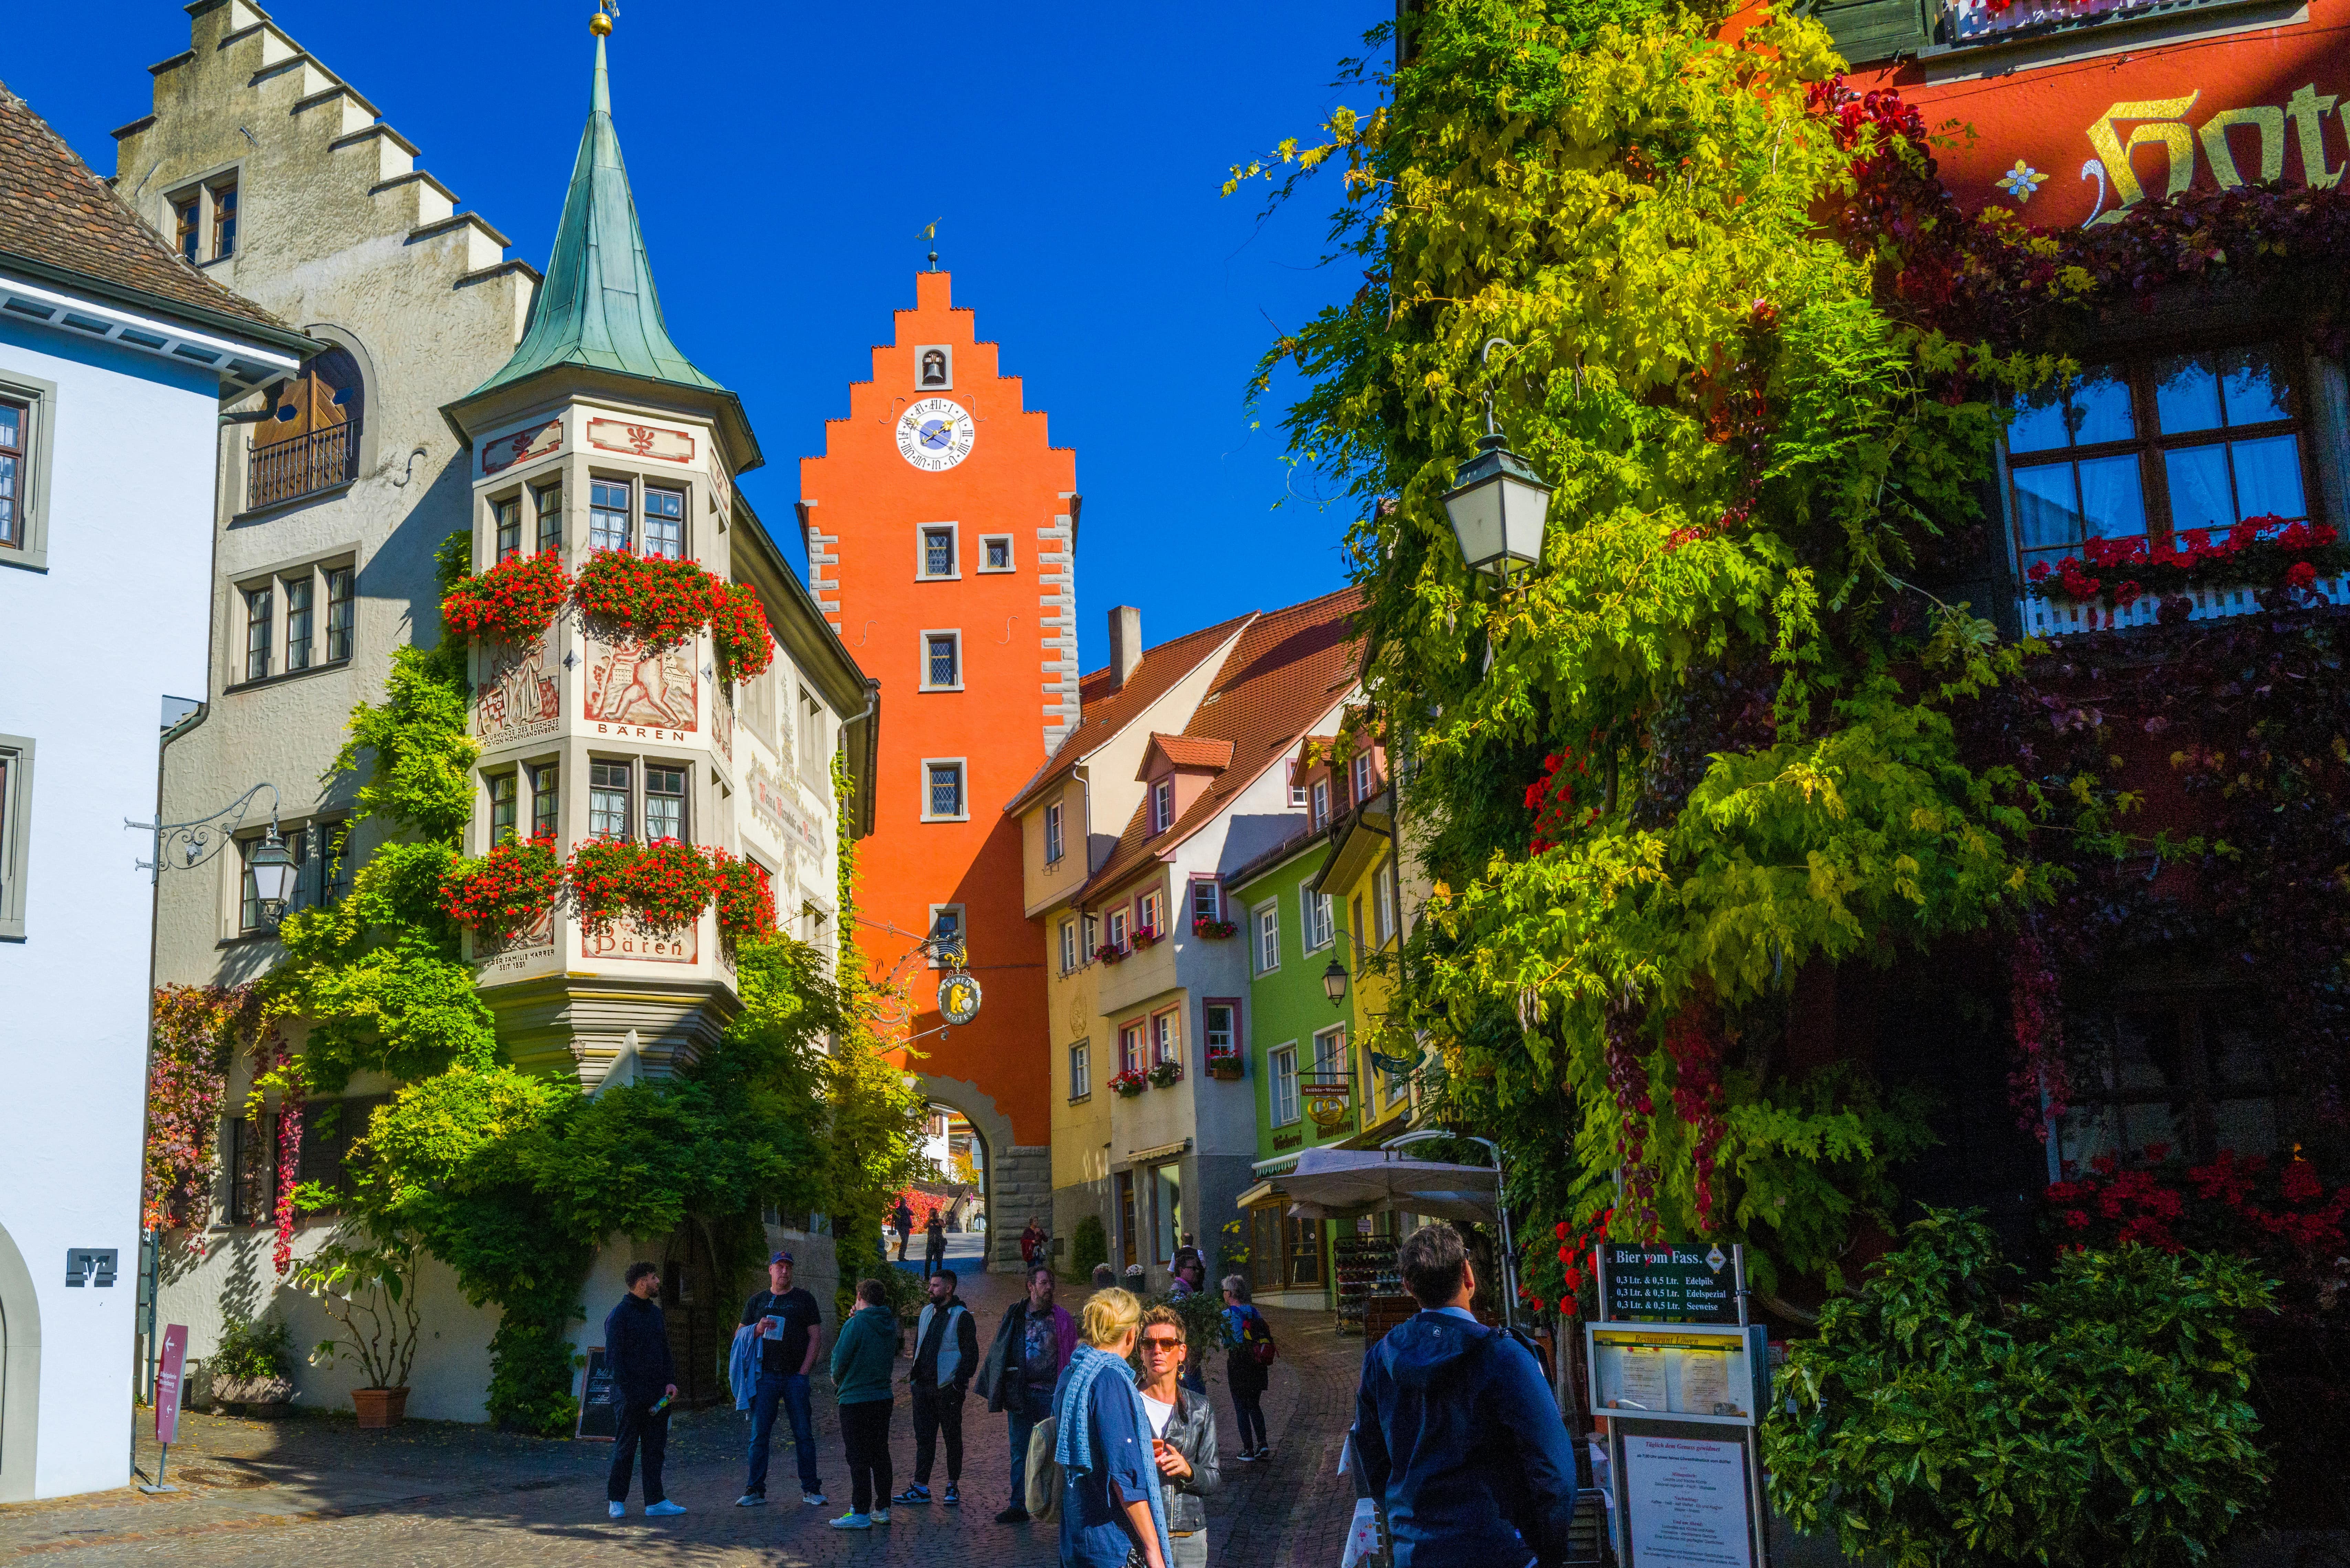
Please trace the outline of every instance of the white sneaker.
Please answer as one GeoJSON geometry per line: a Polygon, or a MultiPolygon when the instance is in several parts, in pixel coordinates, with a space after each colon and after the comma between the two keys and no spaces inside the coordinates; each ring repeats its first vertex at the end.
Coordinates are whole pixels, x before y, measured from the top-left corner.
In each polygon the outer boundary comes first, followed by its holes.
{"type": "Polygon", "coordinates": [[[682,1515],[687,1511],[683,1507],[671,1501],[665,1501],[647,1506],[643,1511],[647,1517],[670,1517],[682,1515]]]}
{"type": "Polygon", "coordinates": [[[888,1524],[890,1521],[890,1510],[886,1507],[879,1507],[872,1510],[869,1518],[873,1524],[888,1524]]]}
{"type": "Polygon", "coordinates": [[[803,1491],[803,1502],[805,1506],[816,1507],[826,1506],[828,1501],[827,1496],[819,1491],[803,1491]]]}
{"type": "Polygon", "coordinates": [[[610,1501],[608,1505],[608,1516],[613,1519],[622,1519],[626,1517],[626,1508],[624,1503],[620,1501],[610,1501]]]}
{"type": "Polygon", "coordinates": [[[841,1530],[870,1530],[873,1521],[868,1515],[851,1511],[828,1521],[831,1528],[841,1530]]]}
{"type": "Polygon", "coordinates": [[[747,1508],[764,1505],[767,1500],[763,1493],[746,1493],[739,1498],[735,1506],[747,1508]]]}

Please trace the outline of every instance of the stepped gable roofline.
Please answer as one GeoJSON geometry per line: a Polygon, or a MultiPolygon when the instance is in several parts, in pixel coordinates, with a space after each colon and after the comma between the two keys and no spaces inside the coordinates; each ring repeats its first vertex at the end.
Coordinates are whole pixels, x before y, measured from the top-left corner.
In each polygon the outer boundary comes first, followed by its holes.
{"type": "Polygon", "coordinates": [[[697,369],[675,345],[667,330],[611,113],[605,38],[596,36],[590,105],[551,255],[524,337],[506,364],[472,392],[448,406],[452,414],[492,394],[559,371],[593,370],[621,379],[678,387],[718,401],[723,424],[742,457],[733,471],[746,472],[763,461],[738,398],[697,369]]]}
{"type": "Polygon", "coordinates": [[[1232,760],[1167,832],[1152,834],[1148,826],[1148,799],[1139,802],[1116,846],[1072,902],[1087,905],[1145,868],[1170,858],[1178,846],[1220,815],[1234,797],[1287,755],[1301,733],[1331,713],[1340,694],[1356,686],[1361,639],[1352,622],[1365,602],[1360,587],[1350,586],[1305,603],[1258,615],[1225,659],[1213,686],[1186,726],[1186,736],[1232,742],[1232,760]]]}
{"type": "MultiPolygon", "coordinates": [[[[890,342],[868,344],[868,358],[876,365],[875,374],[847,383],[853,407],[856,390],[874,387],[879,379],[878,357],[888,350],[911,346],[917,340],[909,335],[915,319],[923,314],[921,306],[892,309],[893,337],[890,342]]],[[[1003,371],[1002,346],[997,340],[978,338],[976,333],[974,306],[949,305],[947,315],[972,317],[971,347],[995,350],[995,379],[1017,384],[1020,389],[1020,413],[1049,416],[1049,410],[1032,408],[1025,403],[1024,378],[1003,371]]],[[[827,431],[824,453],[812,455],[829,456],[831,451],[830,426],[849,424],[864,417],[853,412],[827,417],[822,421],[827,431]]],[[[916,277],[935,276],[948,280],[945,285],[951,295],[951,269],[918,269],[916,277]]],[[[1076,448],[1051,444],[1048,433],[1046,451],[1074,454],[1076,448]]]]}
{"type": "Polygon", "coordinates": [[[1163,758],[1167,765],[1178,771],[1203,771],[1219,774],[1231,764],[1234,743],[1230,740],[1152,732],[1136,776],[1139,782],[1155,774],[1154,758],[1163,758]]]}
{"type": "Polygon", "coordinates": [[[166,316],[203,328],[308,357],[321,347],[260,306],[229,291],[181,258],[64,140],[26,100],[0,83],[0,267],[34,280],[85,291],[141,311],[166,316]]]}
{"type": "Polygon", "coordinates": [[[1257,616],[1253,611],[1146,649],[1141,661],[1118,691],[1109,688],[1110,671],[1107,666],[1080,677],[1080,719],[1050,758],[1003,809],[1015,814],[1105,744],[1212,655],[1228,647],[1257,616]]]}

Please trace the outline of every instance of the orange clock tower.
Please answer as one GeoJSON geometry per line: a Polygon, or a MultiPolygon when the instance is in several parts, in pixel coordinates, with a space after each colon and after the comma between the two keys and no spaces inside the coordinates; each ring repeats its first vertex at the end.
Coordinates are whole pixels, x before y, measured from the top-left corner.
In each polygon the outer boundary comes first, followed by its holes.
{"type": "Polygon", "coordinates": [[[1003,810],[1078,720],[1074,557],[1079,510],[1073,451],[1051,446],[1045,412],[1024,409],[1019,379],[1000,374],[997,345],[977,340],[971,311],[951,306],[950,273],[919,273],[916,308],[896,312],[894,340],[872,349],[872,379],[851,386],[847,417],[827,421],[825,454],[803,460],[799,511],[815,597],[862,668],[879,680],[887,712],[876,773],[874,832],[859,846],[858,940],[877,976],[895,973],[908,990],[912,1064],[932,1101],[962,1112],[984,1141],[991,1267],[1017,1267],[1017,1235],[1032,1215],[1050,1220],[1049,1043],[1042,929],[1024,916],[1020,828],[1003,810]],[[946,1025],[937,1008],[938,971],[912,949],[928,933],[961,938],[984,999],[969,1024],[946,1025]]]}

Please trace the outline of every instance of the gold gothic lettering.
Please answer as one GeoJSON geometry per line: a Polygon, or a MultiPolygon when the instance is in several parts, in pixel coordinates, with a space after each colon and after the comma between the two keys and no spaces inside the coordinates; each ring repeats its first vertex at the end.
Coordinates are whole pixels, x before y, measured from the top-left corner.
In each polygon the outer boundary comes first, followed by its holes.
{"type": "Polygon", "coordinates": [[[2342,178],[2343,169],[2330,166],[2324,144],[2324,117],[2334,109],[2338,100],[2336,95],[2317,96],[2313,84],[2295,90],[2286,104],[2285,114],[2293,120],[2297,133],[2304,182],[2313,189],[2333,188],[2342,178]]]}
{"type": "Polygon", "coordinates": [[[2165,147],[2168,161],[2168,194],[2174,196],[2187,191],[2192,180],[2195,159],[2194,140],[2181,119],[2200,96],[2200,88],[2181,98],[2117,102],[2088,129],[2087,136],[2106,171],[2116,200],[2116,207],[2091,219],[2092,224],[2117,222],[2123,210],[2146,199],[2130,161],[2130,153],[2140,144],[2158,143],[2165,147]],[[2126,143],[2116,135],[2115,121],[2168,121],[2135,125],[2126,143]]]}
{"type": "Polygon", "coordinates": [[[2282,180],[2284,151],[2284,111],[2275,107],[2262,106],[2227,109],[2214,115],[2200,128],[2199,136],[2204,152],[2210,163],[2215,181],[2221,189],[2232,189],[2242,184],[2226,134],[2230,128],[2249,125],[2259,129],[2261,140],[2260,182],[2268,182],[2282,180]]]}

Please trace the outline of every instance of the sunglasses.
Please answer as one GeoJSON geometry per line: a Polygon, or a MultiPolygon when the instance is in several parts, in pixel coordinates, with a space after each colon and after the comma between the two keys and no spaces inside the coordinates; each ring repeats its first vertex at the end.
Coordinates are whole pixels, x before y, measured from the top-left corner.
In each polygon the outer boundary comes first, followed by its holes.
{"type": "Polygon", "coordinates": [[[1141,1343],[1145,1349],[1170,1351],[1181,1348],[1185,1342],[1181,1337],[1158,1336],[1146,1336],[1141,1343]]]}

